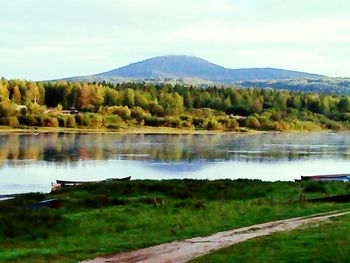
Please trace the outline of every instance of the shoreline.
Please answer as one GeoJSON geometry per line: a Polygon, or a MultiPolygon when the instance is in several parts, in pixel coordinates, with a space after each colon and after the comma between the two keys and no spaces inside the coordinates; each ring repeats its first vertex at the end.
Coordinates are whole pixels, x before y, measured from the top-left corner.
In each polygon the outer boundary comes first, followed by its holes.
{"type": "Polygon", "coordinates": [[[131,128],[116,130],[118,129],[96,128],[98,129],[90,128],[62,128],[40,127],[35,127],[13,128],[5,126],[0,126],[0,133],[38,133],[82,133],[121,134],[164,134],[175,135],[179,134],[200,135],[225,134],[247,134],[270,133],[280,133],[280,131],[260,131],[256,130],[236,131],[225,131],[219,130],[215,131],[207,130],[199,130],[181,129],[166,127],[153,127],[149,126],[143,127],[129,127],[131,128]]]}
{"type": "Polygon", "coordinates": [[[231,134],[248,135],[263,134],[296,133],[316,133],[318,132],[335,133],[347,132],[347,130],[343,130],[339,131],[335,130],[290,130],[286,131],[268,130],[253,130],[249,129],[237,131],[213,130],[200,130],[182,129],[167,127],[153,127],[149,126],[141,127],[132,127],[124,129],[120,129],[94,128],[63,128],[41,127],[33,127],[13,128],[6,126],[0,126],[0,134],[16,133],[21,134],[32,134],[36,133],[40,134],[51,133],[70,133],[109,134],[132,134],[175,135],[220,135],[231,134]]]}

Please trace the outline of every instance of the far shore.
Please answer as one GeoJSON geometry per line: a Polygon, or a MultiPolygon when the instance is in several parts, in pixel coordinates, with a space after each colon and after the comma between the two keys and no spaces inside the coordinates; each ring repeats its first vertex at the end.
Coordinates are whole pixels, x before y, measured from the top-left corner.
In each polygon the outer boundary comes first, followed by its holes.
{"type": "Polygon", "coordinates": [[[178,128],[162,127],[152,127],[148,126],[140,127],[129,127],[125,129],[119,129],[97,128],[64,128],[42,127],[32,127],[14,128],[6,126],[0,126],[0,133],[62,133],[98,133],[121,134],[196,134],[194,135],[201,134],[205,135],[216,134],[243,134],[250,133],[248,134],[264,133],[279,132],[277,131],[264,131],[250,130],[230,131],[214,130],[216,131],[208,130],[179,129],[178,128]]]}
{"type": "Polygon", "coordinates": [[[340,132],[342,131],[326,130],[312,130],[314,131],[303,130],[297,131],[299,130],[277,131],[273,130],[269,131],[246,129],[245,128],[237,131],[213,130],[202,130],[184,129],[165,127],[152,127],[148,126],[140,127],[130,127],[123,129],[94,128],[77,128],[43,127],[32,127],[14,128],[6,126],[0,126],[0,133],[26,133],[30,134],[35,133],[95,133],[122,134],[175,134],[203,135],[220,134],[245,134],[250,135],[254,134],[271,133],[299,133],[322,132],[340,132]]]}

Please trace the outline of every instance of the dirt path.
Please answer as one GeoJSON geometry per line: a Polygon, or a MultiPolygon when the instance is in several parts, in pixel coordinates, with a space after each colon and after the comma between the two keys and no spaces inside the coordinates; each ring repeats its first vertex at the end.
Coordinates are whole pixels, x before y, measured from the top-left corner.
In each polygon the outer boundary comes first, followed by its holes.
{"type": "Polygon", "coordinates": [[[206,237],[198,237],[185,240],[166,243],[159,245],[134,251],[120,253],[104,257],[98,257],[92,260],[82,261],[88,263],[119,262],[118,263],[126,262],[163,263],[175,263],[186,262],[194,258],[218,249],[251,239],[257,237],[269,235],[275,232],[288,231],[295,229],[305,224],[310,224],[329,221],[329,218],[341,216],[346,214],[350,214],[350,211],[342,212],[334,211],[331,213],[327,213],[314,215],[311,217],[302,217],[276,221],[260,224],[250,226],[228,231],[220,232],[214,234],[206,237]]]}

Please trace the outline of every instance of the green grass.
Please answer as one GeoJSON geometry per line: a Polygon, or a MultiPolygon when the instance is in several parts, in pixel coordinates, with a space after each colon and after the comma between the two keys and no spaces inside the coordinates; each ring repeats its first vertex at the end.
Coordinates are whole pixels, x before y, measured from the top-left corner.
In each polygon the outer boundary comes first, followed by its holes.
{"type": "Polygon", "coordinates": [[[303,184],[287,182],[266,182],[246,180],[221,180],[217,181],[179,180],[167,180],[165,181],[141,181],[100,183],[63,189],[48,195],[36,194],[22,195],[13,200],[0,203],[0,262],[73,262],[101,255],[145,247],[169,241],[203,235],[258,223],[350,207],[348,204],[316,203],[299,202],[299,190],[308,198],[347,193],[348,183],[318,183],[308,182],[303,184]],[[44,208],[40,209],[27,209],[28,205],[49,197],[57,197],[63,200],[63,206],[57,209],[44,208]],[[152,202],[153,196],[166,201],[163,207],[155,207],[152,202]]]}
{"type": "Polygon", "coordinates": [[[208,263],[213,262],[217,263],[226,262],[316,262],[348,262],[350,257],[350,251],[349,247],[350,237],[350,215],[337,218],[333,218],[331,224],[314,225],[307,228],[297,230],[290,232],[286,232],[275,234],[271,236],[258,238],[228,247],[203,256],[196,259],[190,262],[199,263],[203,262],[208,263]]]}

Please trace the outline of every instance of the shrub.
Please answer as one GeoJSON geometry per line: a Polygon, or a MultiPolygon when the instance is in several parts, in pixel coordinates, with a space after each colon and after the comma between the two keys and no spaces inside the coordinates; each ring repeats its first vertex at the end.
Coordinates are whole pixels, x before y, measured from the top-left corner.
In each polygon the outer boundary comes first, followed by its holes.
{"type": "Polygon", "coordinates": [[[95,112],[95,106],[91,104],[89,104],[86,108],[86,112],[92,112],[90,113],[95,112]]]}
{"type": "Polygon", "coordinates": [[[59,127],[59,123],[57,118],[55,117],[46,117],[44,121],[44,125],[47,127],[59,127]]]}
{"type": "Polygon", "coordinates": [[[145,119],[145,125],[157,127],[159,126],[163,126],[165,123],[165,122],[164,118],[159,117],[155,116],[150,116],[145,119]]]}
{"type": "Polygon", "coordinates": [[[165,126],[170,127],[177,128],[181,127],[181,120],[179,118],[175,117],[167,117],[165,120],[165,126]]]}
{"type": "Polygon", "coordinates": [[[239,125],[236,119],[230,118],[228,121],[226,128],[231,129],[236,129],[240,126],[239,125]]]}
{"type": "Polygon", "coordinates": [[[76,122],[74,116],[70,115],[68,115],[66,121],[66,127],[71,128],[76,128],[77,124],[76,126],[76,122]]]}
{"type": "Polygon", "coordinates": [[[66,118],[63,116],[58,116],[57,118],[59,126],[60,127],[66,127],[66,118]]]}
{"type": "Polygon", "coordinates": [[[108,128],[115,129],[122,128],[126,128],[127,125],[126,124],[120,117],[121,116],[115,115],[107,115],[105,118],[106,123],[106,127],[108,128]]]}
{"type": "Polygon", "coordinates": [[[152,101],[149,105],[150,111],[152,115],[155,115],[160,117],[164,117],[166,114],[166,113],[163,107],[160,105],[153,102],[152,101]]]}
{"type": "Polygon", "coordinates": [[[123,119],[125,120],[130,119],[131,114],[131,110],[126,106],[112,106],[107,108],[107,112],[110,114],[114,114],[118,115],[123,119]]]}
{"type": "Polygon", "coordinates": [[[324,122],[324,126],[325,125],[327,129],[335,130],[339,130],[343,128],[343,126],[341,124],[331,120],[328,120],[324,122]]]}
{"type": "MultiPolygon", "coordinates": [[[[23,117],[23,121],[25,125],[32,126],[36,126],[37,124],[37,122],[35,116],[28,114],[24,116],[23,117]]],[[[22,121],[21,122],[22,124],[22,121]]]]}
{"type": "Polygon", "coordinates": [[[7,125],[14,128],[19,126],[19,122],[17,118],[18,117],[8,117],[7,120],[7,125]]]}
{"type": "Polygon", "coordinates": [[[43,114],[46,109],[46,106],[41,105],[32,103],[31,102],[28,106],[28,109],[31,113],[36,115],[43,114]]]}
{"type": "Polygon", "coordinates": [[[224,129],[228,129],[232,130],[238,128],[239,125],[238,124],[236,120],[237,119],[230,118],[226,116],[220,116],[222,117],[218,117],[217,119],[219,122],[224,128],[224,129]]]}
{"type": "Polygon", "coordinates": [[[0,117],[13,116],[15,114],[16,110],[14,104],[11,104],[11,103],[7,101],[4,101],[0,103],[0,117]]]}
{"type": "Polygon", "coordinates": [[[184,128],[189,128],[193,129],[194,127],[190,121],[181,121],[181,122],[180,126],[184,128]]]}
{"type": "Polygon", "coordinates": [[[257,118],[253,116],[249,116],[246,120],[245,122],[245,126],[250,128],[257,129],[260,127],[260,123],[258,119],[257,118]]]}
{"type": "Polygon", "coordinates": [[[274,122],[274,124],[273,129],[277,131],[282,131],[283,129],[283,123],[282,125],[281,121],[278,121],[274,122]]]}
{"type": "Polygon", "coordinates": [[[131,117],[136,119],[139,123],[140,122],[150,116],[150,114],[142,109],[142,108],[137,106],[133,108],[131,112],[131,117]]]}
{"type": "Polygon", "coordinates": [[[192,120],[192,116],[188,115],[181,115],[180,118],[182,121],[186,121],[190,122],[192,120]]]}
{"type": "Polygon", "coordinates": [[[82,113],[75,115],[75,119],[76,123],[80,126],[88,126],[86,127],[90,126],[91,122],[91,121],[88,114],[82,113]]]}
{"type": "Polygon", "coordinates": [[[103,124],[103,117],[101,115],[97,114],[89,114],[89,117],[91,121],[90,120],[90,124],[89,126],[94,128],[98,128],[102,126],[103,124]]]}
{"type": "Polygon", "coordinates": [[[206,125],[206,129],[209,130],[219,130],[223,128],[221,124],[218,122],[216,118],[210,118],[207,123],[206,125]]]}
{"type": "Polygon", "coordinates": [[[18,127],[19,123],[18,119],[15,117],[3,117],[1,118],[0,119],[0,125],[4,125],[12,127],[18,127]]]}
{"type": "Polygon", "coordinates": [[[36,126],[45,126],[45,121],[43,116],[39,115],[38,115],[33,118],[35,118],[36,126]]]}
{"type": "Polygon", "coordinates": [[[309,181],[304,184],[304,192],[307,193],[326,193],[327,191],[327,190],[324,183],[322,182],[313,181],[309,181]]]}
{"type": "Polygon", "coordinates": [[[193,125],[196,127],[200,128],[204,128],[205,126],[205,118],[198,117],[194,117],[193,120],[193,125]]]}
{"type": "Polygon", "coordinates": [[[271,119],[267,116],[271,116],[271,114],[269,113],[265,113],[259,117],[258,120],[260,124],[260,126],[259,128],[263,130],[270,130],[275,129],[275,122],[270,120],[271,119]]]}
{"type": "Polygon", "coordinates": [[[7,125],[7,118],[6,117],[2,117],[1,119],[0,117],[0,125],[7,125]]]}

